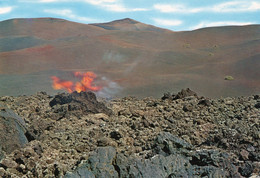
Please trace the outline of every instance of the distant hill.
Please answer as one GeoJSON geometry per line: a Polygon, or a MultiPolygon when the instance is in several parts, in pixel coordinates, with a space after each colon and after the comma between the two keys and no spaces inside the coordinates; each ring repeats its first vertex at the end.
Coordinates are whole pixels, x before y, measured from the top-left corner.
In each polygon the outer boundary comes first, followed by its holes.
{"type": "Polygon", "coordinates": [[[110,22],[106,23],[90,24],[93,25],[103,28],[107,30],[112,30],[129,31],[150,31],[163,32],[168,31],[168,30],[160,28],[150,25],[145,24],[129,18],[124,18],[126,19],[117,20],[110,22]]]}
{"type": "Polygon", "coordinates": [[[192,88],[202,95],[212,97],[246,95],[260,93],[260,44],[260,25],[215,27],[190,31],[176,32],[146,24],[128,18],[107,23],[93,24],[82,24],[54,18],[36,18],[34,19],[13,19],[0,22],[0,95],[12,95],[31,94],[41,90],[53,94],[57,92],[51,88],[51,76],[55,75],[61,78],[74,80],[71,71],[94,71],[97,75],[97,84],[104,86],[104,90],[99,93],[103,96],[112,97],[130,95],[143,96],[160,96],[162,91],[177,91],[183,88],[192,88]],[[226,76],[231,76],[235,79],[231,81],[224,80],[226,76]]]}

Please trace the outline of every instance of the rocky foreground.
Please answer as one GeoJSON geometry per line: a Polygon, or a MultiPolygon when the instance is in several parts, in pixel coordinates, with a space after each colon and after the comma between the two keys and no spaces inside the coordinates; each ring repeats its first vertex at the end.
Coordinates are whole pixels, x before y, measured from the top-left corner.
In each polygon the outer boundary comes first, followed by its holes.
{"type": "Polygon", "coordinates": [[[245,97],[210,99],[198,96],[192,91],[187,89],[175,94],[166,93],[161,99],[148,98],[140,99],[133,97],[127,97],[120,99],[97,101],[95,94],[90,92],[75,93],[69,94],[64,93],[54,96],[50,96],[43,92],[30,96],[12,97],[8,96],[0,97],[0,177],[105,177],[230,177],[260,177],[260,95],[245,97]]]}

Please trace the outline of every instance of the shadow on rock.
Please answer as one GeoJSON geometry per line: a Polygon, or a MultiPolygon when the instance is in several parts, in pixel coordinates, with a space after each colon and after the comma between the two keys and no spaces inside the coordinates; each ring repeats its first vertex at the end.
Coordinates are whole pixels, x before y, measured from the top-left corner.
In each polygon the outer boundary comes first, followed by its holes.
{"type": "Polygon", "coordinates": [[[194,150],[194,147],[190,144],[179,138],[167,132],[161,132],[155,140],[155,145],[153,149],[155,154],[151,157],[147,159],[142,159],[133,155],[129,156],[119,153],[117,153],[115,147],[100,147],[95,151],[91,153],[87,161],[84,162],[72,172],[68,172],[65,176],[65,178],[90,177],[142,177],[146,178],[155,177],[201,177],[205,176],[210,177],[230,177],[239,176],[237,171],[230,161],[228,153],[221,153],[216,150],[194,150]]]}

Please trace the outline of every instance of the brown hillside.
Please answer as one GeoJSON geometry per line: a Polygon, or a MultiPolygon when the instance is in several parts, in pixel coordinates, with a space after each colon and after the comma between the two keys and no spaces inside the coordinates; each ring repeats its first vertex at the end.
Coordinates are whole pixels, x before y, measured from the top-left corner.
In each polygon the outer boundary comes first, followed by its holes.
{"type": "Polygon", "coordinates": [[[198,91],[202,95],[211,97],[245,95],[260,93],[260,69],[260,25],[205,28],[193,31],[175,32],[159,28],[130,19],[124,19],[102,24],[81,24],[60,19],[46,18],[39,19],[14,19],[0,22],[0,95],[10,95],[31,94],[43,89],[51,94],[58,92],[52,89],[50,76],[55,75],[64,79],[73,79],[71,71],[94,71],[97,75],[97,83],[104,86],[104,90],[100,92],[102,96],[110,97],[127,95],[146,96],[160,96],[161,91],[176,91],[188,87],[198,91]],[[233,76],[234,80],[228,81],[223,79],[228,75],[233,76]]]}

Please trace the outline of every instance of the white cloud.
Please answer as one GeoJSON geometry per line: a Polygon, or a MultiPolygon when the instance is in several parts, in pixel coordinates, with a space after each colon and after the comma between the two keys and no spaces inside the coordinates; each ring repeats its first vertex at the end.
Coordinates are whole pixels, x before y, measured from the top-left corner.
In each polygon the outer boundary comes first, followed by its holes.
{"type": "Polygon", "coordinates": [[[164,13],[175,12],[176,10],[176,6],[168,4],[155,4],[154,7],[155,9],[159,10],[159,11],[164,13]]]}
{"type": "Polygon", "coordinates": [[[97,20],[90,18],[86,17],[78,16],[75,14],[74,14],[72,10],[68,9],[45,9],[44,12],[47,13],[55,14],[61,16],[75,20],[83,22],[92,22],[97,20]]]}
{"type": "Polygon", "coordinates": [[[129,10],[127,8],[119,4],[101,4],[100,7],[105,8],[107,10],[117,12],[126,12],[129,10]]]}
{"type": "Polygon", "coordinates": [[[161,11],[159,12],[168,13],[196,13],[204,10],[202,9],[204,8],[190,8],[182,4],[175,4],[177,5],[169,4],[155,4],[153,7],[157,10],[161,11]]]}
{"type": "Polygon", "coordinates": [[[83,0],[81,1],[85,2],[95,5],[103,5],[101,4],[107,5],[108,4],[115,3],[119,0],[83,0]]]}
{"type": "Polygon", "coordinates": [[[57,2],[55,3],[65,2],[69,2],[69,0],[17,0],[20,2],[35,3],[54,3],[57,2]]]}
{"type": "MultiPolygon", "coordinates": [[[[36,3],[54,3],[67,2],[71,2],[71,0],[19,0],[19,2],[23,2],[36,3]]],[[[106,3],[114,3],[118,1],[116,0],[74,0],[74,2],[82,2],[89,3],[95,5],[106,3]]]]}
{"type": "Polygon", "coordinates": [[[202,22],[197,25],[190,28],[190,30],[192,30],[206,27],[210,27],[225,26],[240,26],[254,24],[253,22],[244,22],[228,21],[220,21],[216,22],[202,22]]]}
{"type": "Polygon", "coordinates": [[[142,11],[146,11],[149,9],[143,8],[130,8],[126,7],[121,3],[117,0],[83,0],[86,2],[96,6],[104,9],[108,11],[117,12],[131,12],[142,11]]]}
{"type": "Polygon", "coordinates": [[[103,8],[108,11],[119,12],[131,12],[144,11],[148,11],[148,9],[142,8],[128,8],[121,4],[99,4],[101,5],[97,5],[102,8],[103,8]]]}
{"type": "Polygon", "coordinates": [[[163,13],[189,13],[208,12],[219,12],[223,13],[234,12],[245,12],[260,11],[260,2],[250,0],[248,1],[242,1],[238,0],[240,1],[231,1],[218,4],[217,4],[212,7],[207,6],[199,7],[190,7],[186,5],[182,4],[156,4],[152,7],[155,7],[153,8],[163,13]]]}
{"type": "Polygon", "coordinates": [[[218,12],[247,12],[260,10],[260,2],[252,1],[229,1],[231,2],[227,2],[216,5],[212,8],[213,11],[218,12]]]}
{"type": "Polygon", "coordinates": [[[61,1],[53,0],[40,0],[39,2],[47,3],[54,2],[59,2],[61,1]]]}
{"type": "Polygon", "coordinates": [[[149,11],[149,9],[145,8],[133,8],[130,10],[134,12],[141,11],[149,11]]]}
{"type": "MultiPolygon", "coordinates": [[[[82,2],[90,4],[106,10],[108,11],[117,12],[129,12],[144,11],[148,11],[148,9],[144,8],[130,8],[126,7],[122,4],[120,0],[74,0],[75,4],[77,2],[82,2]]],[[[21,2],[39,3],[53,3],[68,2],[72,2],[68,0],[18,0],[21,2]]]]}
{"type": "Polygon", "coordinates": [[[154,18],[153,21],[157,24],[155,25],[166,26],[178,26],[182,24],[183,22],[180,20],[168,19],[154,18]]]}
{"type": "Polygon", "coordinates": [[[13,8],[11,7],[0,7],[0,14],[5,14],[11,12],[13,8]]]}

